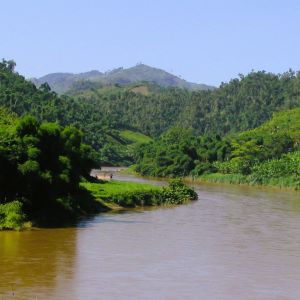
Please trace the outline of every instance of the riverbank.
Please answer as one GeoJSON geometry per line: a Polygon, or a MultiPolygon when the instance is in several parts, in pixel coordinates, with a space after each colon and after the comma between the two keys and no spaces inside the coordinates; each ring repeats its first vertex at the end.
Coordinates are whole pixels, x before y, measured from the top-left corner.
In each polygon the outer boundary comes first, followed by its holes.
{"type": "MultiPolygon", "coordinates": [[[[219,184],[238,185],[257,186],[287,190],[296,191],[300,190],[300,177],[296,178],[295,176],[275,177],[266,177],[259,180],[255,179],[250,175],[234,174],[209,173],[199,176],[187,176],[183,177],[183,181],[187,183],[212,183],[219,184]]],[[[143,176],[138,173],[134,170],[134,166],[122,170],[123,174],[133,175],[151,179],[156,178],[149,176],[143,176]]],[[[159,179],[169,180],[171,178],[165,177],[159,177],[159,179]]]]}
{"type": "Polygon", "coordinates": [[[91,193],[94,199],[104,205],[109,210],[127,208],[133,208],[147,206],[176,205],[183,204],[197,199],[197,195],[193,189],[189,187],[180,180],[176,179],[171,181],[167,187],[156,186],[151,184],[146,184],[133,182],[119,181],[112,181],[100,183],[92,183],[90,182],[82,183],[81,186],[91,193]]]}
{"type": "Polygon", "coordinates": [[[12,229],[19,230],[25,228],[30,228],[31,226],[42,227],[54,226],[59,227],[75,223],[79,219],[88,215],[115,210],[129,209],[148,206],[177,205],[183,204],[197,199],[197,195],[193,189],[189,187],[179,180],[171,180],[168,187],[163,187],[150,184],[111,180],[113,181],[100,181],[95,180],[94,182],[80,182],[80,189],[75,196],[73,196],[66,200],[57,199],[56,205],[46,209],[28,213],[21,202],[17,201],[0,205],[0,230],[7,229],[12,229]]]}
{"type": "Polygon", "coordinates": [[[267,187],[271,188],[284,189],[296,191],[300,190],[300,178],[298,179],[294,177],[286,177],[270,178],[266,178],[261,181],[256,181],[250,176],[239,174],[229,174],[213,173],[205,174],[201,176],[197,177],[185,177],[183,182],[191,183],[189,182],[198,183],[206,183],[229,184],[237,185],[258,186],[267,187]]]}

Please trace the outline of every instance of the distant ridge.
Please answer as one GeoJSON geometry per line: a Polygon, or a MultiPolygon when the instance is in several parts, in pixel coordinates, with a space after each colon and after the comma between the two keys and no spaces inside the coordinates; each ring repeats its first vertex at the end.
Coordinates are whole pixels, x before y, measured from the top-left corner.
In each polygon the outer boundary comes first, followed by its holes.
{"type": "Polygon", "coordinates": [[[50,85],[51,89],[58,93],[64,93],[71,89],[74,83],[81,81],[89,81],[98,83],[104,85],[111,85],[115,84],[124,85],[140,82],[150,82],[165,87],[174,87],[185,88],[191,90],[207,90],[215,88],[208,85],[189,82],[163,70],[143,64],[139,64],[133,67],[125,69],[121,67],[104,73],[94,70],[88,72],[75,74],[71,73],[51,73],[39,78],[34,78],[30,80],[38,86],[46,82],[50,85]]]}

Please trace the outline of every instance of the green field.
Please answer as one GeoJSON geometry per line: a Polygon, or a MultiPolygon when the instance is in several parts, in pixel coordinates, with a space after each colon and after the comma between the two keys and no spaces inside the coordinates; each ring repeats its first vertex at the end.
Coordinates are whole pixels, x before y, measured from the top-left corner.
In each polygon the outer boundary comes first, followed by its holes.
{"type": "Polygon", "coordinates": [[[145,135],[141,133],[128,130],[123,130],[121,131],[120,132],[120,136],[125,139],[132,143],[147,143],[153,140],[148,136],[145,135]]]}
{"type": "Polygon", "coordinates": [[[137,183],[133,182],[113,181],[109,181],[111,182],[99,183],[91,183],[89,182],[81,183],[81,186],[85,188],[97,199],[101,199],[106,200],[112,197],[112,196],[119,195],[124,193],[133,192],[140,192],[157,190],[161,190],[162,188],[158,186],[147,184],[137,183]]]}

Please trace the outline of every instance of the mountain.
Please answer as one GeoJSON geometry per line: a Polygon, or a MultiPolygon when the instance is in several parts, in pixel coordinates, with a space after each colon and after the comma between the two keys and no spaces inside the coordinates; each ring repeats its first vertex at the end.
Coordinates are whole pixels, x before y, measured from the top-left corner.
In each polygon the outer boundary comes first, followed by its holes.
{"type": "Polygon", "coordinates": [[[38,86],[46,82],[48,83],[52,90],[58,93],[64,93],[71,89],[73,85],[79,82],[89,82],[96,83],[100,85],[125,85],[140,82],[147,82],[156,84],[165,87],[176,87],[185,88],[189,90],[210,90],[215,87],[203,84],[192,83],[178,77],[163,70],[145,65],[146,64],[139,64],[133,67],[125,69],[121,67],[104,73],[95,70],[88,72],[76,74],[70,73],[52,73],[37,79],[35,78],[31,80],[38,86]]]}

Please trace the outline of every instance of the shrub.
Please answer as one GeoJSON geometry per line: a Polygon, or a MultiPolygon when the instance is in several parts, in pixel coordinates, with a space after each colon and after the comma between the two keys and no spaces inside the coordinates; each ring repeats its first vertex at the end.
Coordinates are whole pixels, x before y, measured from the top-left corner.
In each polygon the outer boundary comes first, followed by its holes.
{"type": "Polygon", "coordinates": [[[295,180],[293,181],[300,183],[300,151],[297,152],[288,154],[283,156],[279,159],[275,159],[267,161],[262,164],[255,165],[252,169],[251,180],[256,183],[263,184],[267,182],[272,179],[284,178],[288,177],[295,180]]]}
{"type": "Polygon", "coordinates": [[[248,175],[250,172],[251,167],[251,163],[250,160],[239,158],[234,158],[229,161],[223,162],[221,162],[217,161],[213,163],[213,165],[217,170],[219,173],[226,174],[239,174],[248,175]]]}
{"type": "Polygon", "coordinates": [[[25,216],[22,211],[22,203],[18,201],[13,201],[6,204],[1,204],[0,207],[0,229],[20,229],[25,220],[25,216]]]}

